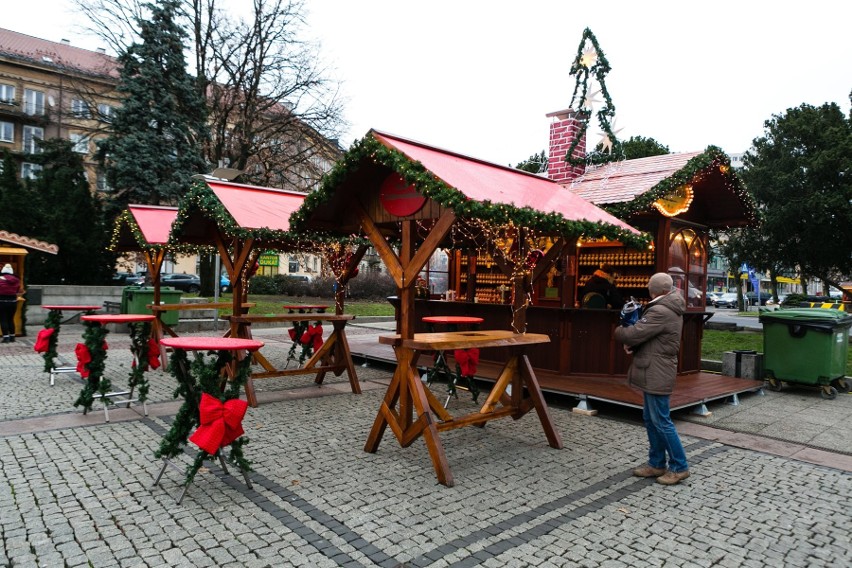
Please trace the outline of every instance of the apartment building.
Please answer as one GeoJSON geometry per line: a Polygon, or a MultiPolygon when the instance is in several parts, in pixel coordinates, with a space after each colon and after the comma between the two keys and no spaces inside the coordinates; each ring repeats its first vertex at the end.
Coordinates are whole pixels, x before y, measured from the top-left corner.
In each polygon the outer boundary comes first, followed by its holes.
{"type": "Polygon", "coordinates": [[[112,111],[119,104],[115,90],[119,76],[117,61],[102,51],[91,51],[72,46],[67,40],[57,43],[0,28],[0,148],[10,151],[14,158],[21,178],[33,178],[40,167],[27,158],[39,152],[35,141],[39,139],[62,138],[70,140],[76,151],[83,155],[87,176],[94,189],[107,191],[105,179],[93,158],[96,140],[108,135],[112,111]]]}

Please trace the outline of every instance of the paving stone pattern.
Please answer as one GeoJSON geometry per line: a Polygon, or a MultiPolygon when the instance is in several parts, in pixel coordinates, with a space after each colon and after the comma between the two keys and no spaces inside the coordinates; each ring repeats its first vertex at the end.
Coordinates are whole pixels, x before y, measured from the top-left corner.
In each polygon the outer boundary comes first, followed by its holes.
{"type": "MultiPolygon", "coordinates": [[[[684,436],[693,475],[680,486],[668,487],[630,476],[631,469],[645,460],[647,444],[643,427],[633,422],[574,414],[556,406],[550,411],[566,445],[563,450],[550,449],[534,412],[519,420],[492,421],[484,428],[463,428],[441,434],[456,484],[452,489],[438,484],[422,439],[403,449],[388,429],[377,454],[362,451],[385,388],[365,389],[361,396],[340,387],[334,396],[310,397],[319,390],[309,377],[257,381],[267,393],[279,389],[308,394],[250,408],[244,422],[253,489],[248,489],[239,475],[227,475],[212,461],[202,469],[181,505],[175,503],[183,474],[169,468],[159,486],[151,488],[161,464],[152,455],[174,416],[156,414],[127,421],[58,428],[0,437],[0,566],[95,567],[225,566],[230,567],[473,567],[815,566],[852,566],[849,542],[852,501],[852,475],[846,472],[684,436]]],[[[80,384],[63,376],[50,388],[40,359],[19,342],[0,353],[0,410],[5,420],[70,412],[80,384]]],[[[169,401],[175,383],[168,374],[152,373],[152,401],[169,401]]],[[[120,372],[128,349],[111,333],[108,371],[120,372]]],[[[363,385],[385,385],[391,376],[385,368],[357,368],[363,385]]],[[[472,410],[473,403],[463,395],[449,406],[456,415],[472,410]]],[[[63,358],[73,357],[73,342],[61,343],[63,358]]],[[[192,454],[176,460],[182,468],[191,463],[192,454]]],[[[328,378],[347,384],[346,376],[328,378]]]]}

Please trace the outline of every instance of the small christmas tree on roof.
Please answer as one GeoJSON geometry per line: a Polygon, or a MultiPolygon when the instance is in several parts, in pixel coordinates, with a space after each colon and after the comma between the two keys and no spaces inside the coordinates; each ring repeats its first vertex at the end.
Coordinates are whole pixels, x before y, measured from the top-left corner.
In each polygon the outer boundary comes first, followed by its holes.
{"type": "Polygon", "coordinates": [[[587,27],[584,32],[569,73],[577,78],[570,106],[578,112],[585,119],[572,142],[565,159],[567,163],[577,166],[597,165],[623,159],[623,150],[615,135],[618,131],[614,130],[615,116],[615,109],[605,83],[605,78],[610,70],[610,65],[591,30],[587,27]],[[574,151],[584,138],[593,112],[593,106],[600,101],[596,98],[599,94],[603,96],[603,106],[595,113],[601,132],[601,138],[594,151],[585,153],[583,158],[574,157],[574,151]],[[598,83],[599,89],[592,91],[594,79],[598,83]]]}

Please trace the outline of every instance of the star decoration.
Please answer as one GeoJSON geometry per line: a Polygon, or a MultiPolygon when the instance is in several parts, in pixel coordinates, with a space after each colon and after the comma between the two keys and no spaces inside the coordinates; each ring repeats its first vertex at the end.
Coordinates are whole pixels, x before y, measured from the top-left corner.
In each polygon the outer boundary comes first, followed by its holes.
{"type": "Polygon", "coordinates": [[[605,151],[611,155],[615,137],[624,128],[615,129],[615,117],[612,122],[612,127],[610,130],[612,134],[612,139],[609,134],[609,133],[605,131],[601,133],[601,138],[598,144],[602,146],[602,152],[605,151]]]}
{"type": "Polygon", "coordinates": [[[588,69],[595,65],[597,62],[598,56],[597,52],[594,47],[590,45],[585,48],[581,57],[579,61],[580,64],[588,69]]]}
{"type": "Polygon", "coordinates": [[[600,89],[595,91],[587,94],[583,101],[583,108],[591,109],[595,103],[602,102],[596,96],[601,93],[600,89]]]}

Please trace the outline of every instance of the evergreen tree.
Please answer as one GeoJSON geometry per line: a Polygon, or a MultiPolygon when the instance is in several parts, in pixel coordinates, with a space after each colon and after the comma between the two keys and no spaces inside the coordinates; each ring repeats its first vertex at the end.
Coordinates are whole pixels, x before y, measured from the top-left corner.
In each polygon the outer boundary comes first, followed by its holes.
{"type": "Polygon", "coordinates": [[[753,146],[744,157],[743,179],[763,210],[762,232],[780,265],[798,267],[803,283],[807,277],[814,276],[831,283],[835,274],[852,274],[852,260],[848,251],[852,250],[852,160],[852,122],[834,102],[819,107],[803,104],[765,122],[765,136],[753,140],[753,146]]]}
{"type": "Polygon", "coordinates": [[[548,168],[548,158],[546,153],[543,149],[539,154],[533,154],[528,159],[517,164],[514,168],[537,174],[546,173],[548,168]]]}
{"type": "Polygon", "coordinates": [[[661,155],[665,155],[670,153],[669,147],[664,145],[651,138],[645,138],[641,136],[631,136],[628,140],[622,143],[622,148],[626,160],[661,155]]]}
{"type": "Polygon", "coordinates": [[[100,157],[105,167],[109,183],[115,189],[109,204],[110,218],[131,204],[176,205],[180,197],[189,189],[192,175],[208,172],[208,168],[202,156],[202,149],[207,137],[205,102],[199,97],[194,80],[186,71],[186,62],[183,54],[186,34],[176,21],[180,3],[176,0],[159,0],[151,9],[150,20],[138,20],[141,42],[131,45],[118,59],[121,66],[118,90],[123,97],[122,106],[115,111],[112,135],[100,145],[100,157]]]}
{"type": "Polygon", "coordinates": [[[58,245],[59,255],[39,254],[30,259],[28,281],[43,284],[68,284],[95,285],[109,283],[115,261],[115,255],[107,250],[111,233],[105,226],[102,204],[99,199],[91,193],[85,174],[81,156],[73,150],[71,142],[61,139],[53,139],[39,143],[44,152],[31,157],[43,166],[41,174],[30,184],[42,203],[50,205],[40,207],[42,228],[39,234],[28,234],[58,245]]]}
{"type": "Polygon", "coordinates": [[[38,193],[34,191],[29,180],[19,180],[16,174],[18,166],[9,153],[4,151],[2,173],[0,173],[0,229],[21,235],[36,238],[43,238],[46,226],[43,214],[43,203],[38,193]]]}

